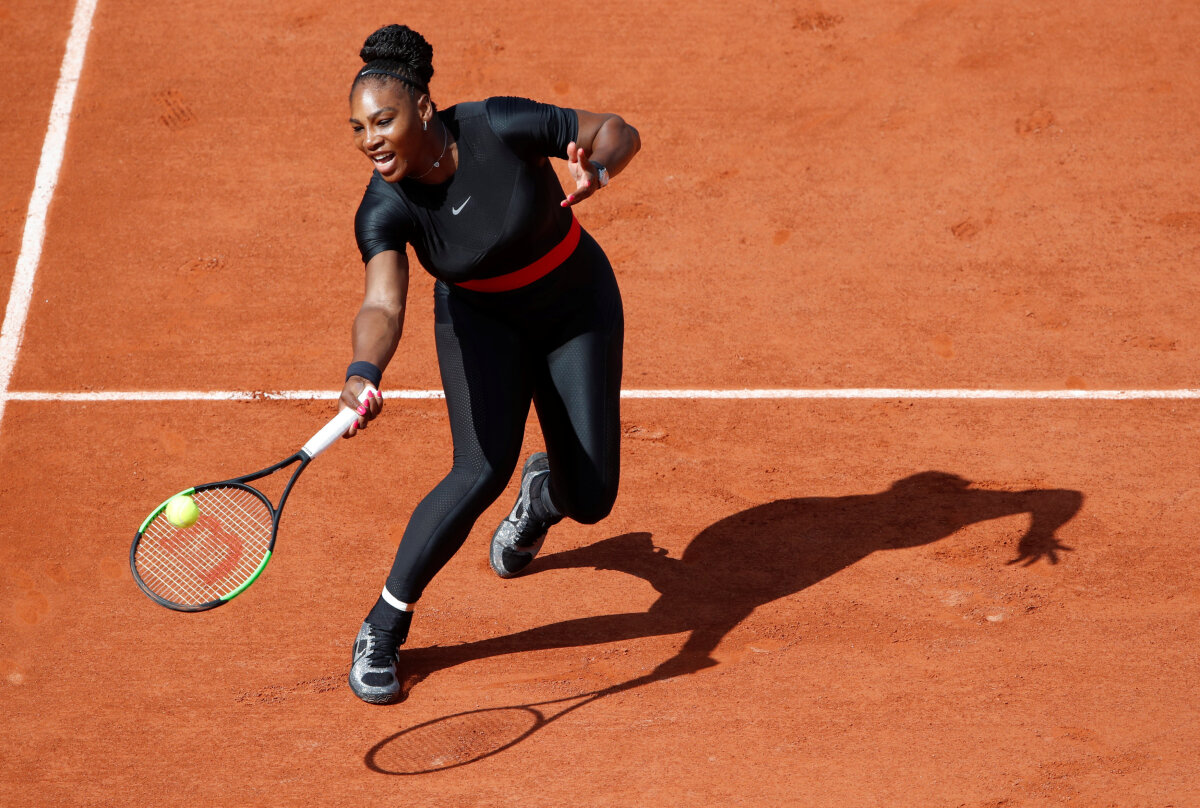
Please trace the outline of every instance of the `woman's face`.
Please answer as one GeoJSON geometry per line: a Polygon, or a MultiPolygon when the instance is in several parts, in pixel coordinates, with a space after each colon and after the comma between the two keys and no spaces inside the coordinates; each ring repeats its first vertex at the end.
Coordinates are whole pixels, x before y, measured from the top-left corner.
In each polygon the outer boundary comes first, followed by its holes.
{"type": "Polygon", "coordinates": [[[369,81],[358,85],[351,97],[351,123],[356,147],[367,156],[386,182],[396,182],[414,171],[418,174],[429,167],[413,163],[419,160],[423,145],[422,107],[430,105],[425,95],[416,103],[410,94],[402,89],[398,91],[396,83],[369,81]]]}

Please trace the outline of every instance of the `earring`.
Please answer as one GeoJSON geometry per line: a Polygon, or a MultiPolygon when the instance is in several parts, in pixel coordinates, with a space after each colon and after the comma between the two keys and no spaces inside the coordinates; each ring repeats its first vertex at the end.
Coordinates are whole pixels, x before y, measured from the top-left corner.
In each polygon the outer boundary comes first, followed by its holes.
{"type": "Polygon", "coordinates": [[[427,121],[423,121],[423,131],[427,131],[427,121]]]}

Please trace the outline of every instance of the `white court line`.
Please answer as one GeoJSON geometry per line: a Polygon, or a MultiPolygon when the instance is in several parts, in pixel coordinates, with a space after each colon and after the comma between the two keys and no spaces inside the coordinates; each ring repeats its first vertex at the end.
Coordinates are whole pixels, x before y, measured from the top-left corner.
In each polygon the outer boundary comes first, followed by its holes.
{"type": "MultiPolygon", "coordinates": [[[[873,399],[1064,400],[1200,400],[1200,389],[1137,389],[1085,390],[1071,389],[1049,390],[859,388],[818,388],[813,389],[625,389],[621,395],[622,399],[666,399],[689,400],[712,399],[741,400],[764,399],[824,399],[828,400],[873,399]]],[[[280,391],[107,391],[85,392],[11,392],[0,394],[0,400],[46,402],[131,402],[297,400],[334,400],[340,396],[340,390],[284,390],[280,391]]],[[[445,397],[441,390],[385,390],[385,399],[440,399],[445,397]]]]}
{"type": "MultiPolygon", "coordinates": [[[[83,63],[97,0],[77,0],[50,115],[9,298],[0,332],[0,422],[8,401],[106,402],[111,401],[230,401],[267,399],[292,400],[333,400],[340,391],[295,390],[289,391],[120,391],[76,393],[8,392],[28,315],[35,278],[45,237],[48,211],[56,186],[67,139],[71,113],[83,63]]],[[[1200,393],[1198,389],[1130,390],[1024,390],[855,388],[847,389],[697,389],[623,390],[621,398],[630,399],[979,399],[1094,400],[1197,399],[1200,393]]],[[[389,398],[412,399],[436,399],[444,397],[440,390],[404,390],[387,392],[389,398]]]]}
{"type": "Polygon", "coordinates": [[[82,68],[97,0],[78,0],[76,5],[56,88],[33,190],[28,208],[22,241],[3,322],[0,326],[0,422],[8,399],[4,394],[8,391],[27,319],[36,272],[39,264],[46,231],[47,214],[57,183],[66,143],[71,113],[82,68]]]}

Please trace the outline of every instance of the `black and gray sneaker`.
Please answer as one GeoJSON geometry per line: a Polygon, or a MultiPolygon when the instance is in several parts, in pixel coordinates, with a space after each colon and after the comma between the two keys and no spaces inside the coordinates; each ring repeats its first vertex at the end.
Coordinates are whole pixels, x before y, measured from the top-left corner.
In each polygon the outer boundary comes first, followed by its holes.
{"type": "Polygon", "coordinates": [[[557,522],[539,519],[531,511],[531,485],[536,478],[549,472],[548,455],[542,452],[532,454],[523,467],[519,495],[512,511],[500,524],[494,533],[490,548],[490,563],[496,574],[503,578],[513,577],[530,564],[540,549],[545,539],[548,528],[557,522]]]}
{"type": "Polygon", "coordinates": [[[349,677],[350,687],[361,700],[374,704],[387,704],[396,701],[400,694],[400,684],[396,675],[397,650],[398,644],[395,637],[390,632],[380,629],[365,620],[355,640],[349,677]]]}

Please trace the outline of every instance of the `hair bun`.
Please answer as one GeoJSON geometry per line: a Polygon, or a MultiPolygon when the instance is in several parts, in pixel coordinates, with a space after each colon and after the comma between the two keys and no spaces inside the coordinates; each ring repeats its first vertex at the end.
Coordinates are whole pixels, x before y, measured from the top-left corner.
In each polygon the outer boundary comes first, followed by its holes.
{"type": "Polygon", "coordinates": [[[360,58],[367,64],[379,61],[391,62],[403,69],[405,73],[427,85],[431,79],[434,71],[432,64],[433,50],[421,34],[404,25],[393,24],[378,29],[366,39],[360,52],[360,58]]]}

